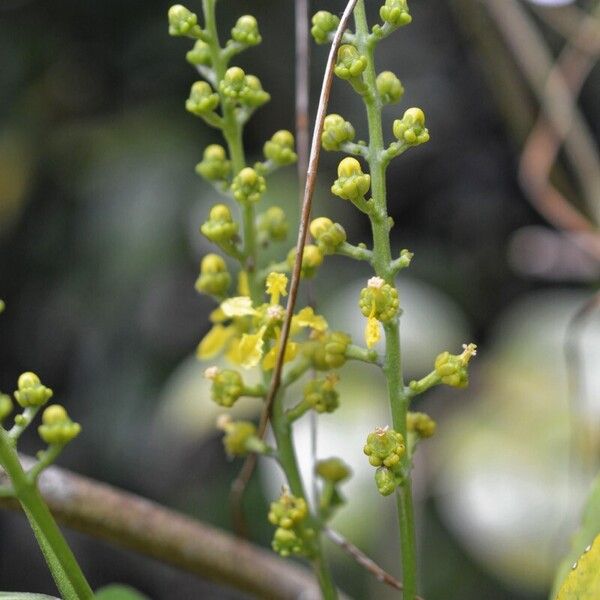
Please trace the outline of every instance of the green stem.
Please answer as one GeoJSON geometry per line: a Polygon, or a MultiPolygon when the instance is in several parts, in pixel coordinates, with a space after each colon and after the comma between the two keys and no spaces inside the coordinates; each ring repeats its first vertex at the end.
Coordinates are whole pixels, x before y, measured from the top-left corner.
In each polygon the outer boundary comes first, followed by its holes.
{"type": "MultiPolygon", "coordinates": [[[[354,13],[356,25],[356,40],[359,51],[367,57],[367,67],[363,75],[366,85],[374,93],[363,97],[367,113],[369,133],[369,155],[368,160],[371,178],[371,187],[374,210],[370,216],[373,234],[373,265],[378,275],[394,286],[394,280],[389,233],[390,226],[387,210],[384,145],[381,114],[382,104],[377,93],[373,43],[369,43],[369,33],[364,0],[358,0],[354,13]]],[[[406,476],[404,483],[397,493],[397,501],[404,586],[404,600],[415,600],[417,588],[416,549],[410,473],[410,459],[406,454],[403,458],[403,465],[406,476]]],[[[399,432],[406,438],[406,421],[409,399],[406,394],[403,380],[398,318],[384,325],[386,345],[384,364],[384,371],[387,381],[389,399],[394,429],[399,432]]]]}
{"type": "Polygon", "coordinates": [[[31,526],[58,588],[64,600],[84,600],[93,599],[93,593],[75,558],[38,490],[34,479],[26,474],[21,465],[13,442],[4,429],[0,427],[0,462],[9,476],[16,496],[22,506],[31,526]]]}
{"type": "MultiPolygon", "coordinates": [[[[279,392],[276,397],[273,406],[271,421],[277,445],[279,462],[285,474],[290,490],[294,496],[306,499],[306,494],[299,470],[295,451],[292,439],[292,432],[291,425],[286,416],[283,405],[283,393],[279,392]]],[[[318,535],[314,543],[315,555],[313,561],[313,567],[318,578],[323,600],[334,600],[338,598],[337,591],[322,548],[321,535],[318,535]]],[[[307,520],[307,526],[318,532],[322,529],[321,522],[311,513],[307,520]]]]}

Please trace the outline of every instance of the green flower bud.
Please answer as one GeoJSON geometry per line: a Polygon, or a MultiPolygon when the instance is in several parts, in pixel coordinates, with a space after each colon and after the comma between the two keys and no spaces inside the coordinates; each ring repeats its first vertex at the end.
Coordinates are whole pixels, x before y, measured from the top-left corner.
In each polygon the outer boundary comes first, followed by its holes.
{"type": "Polygon", "coordinates": [[[305,544],[303,540],[295,531],[280,527],[276,529],[271,545],[274,551],[281,555],[283,558],[293,555],[301,556],[306,554],[305,549],[305,544]]]}
{"type": "Polygon", "coordinates": [[[12,412],[13,408],[13,404],[11,399],[9,395],[5,394],[0,394],[0,425],[4,419],[12,412]]]}
{"type": "Polygon", "coordinates": [[[239,100],[241,93],[246,87],[246,73],[239,67],[231,67],[226,72],[223,79],[219,85],[220,91],[226,96],[234,100],[239,100]]]}
{"type": "Polygon", "coordinates": [[[42,440],[48,444],[57,444],[64,445],[79,435],[81,430],[81,426],[70,419],[65,409],[60,405],[55,404],[48,407],[44,410],[42,417],[42,424],[38,428],[38,432],[42,440]]]}
{"type": "Polygon", "coordinates": [[[427,414],[419,412],[409,412],[407,415],[407,431],[416,433],[421,438],[428,438],[433,436],[436,430],[436,422],[427,414]]]}
{"type": "Polygon", "coordinates": [[[328,42],[330,34],[336,31],[340,21],[338,17],[330,12],[322,10],[316,13],[312,18],[312,24],[311,33],[314,39],[317,44],[323,44],[328,42]]]}
{"type": "Polygon", "coordinates": [[[257,20],[252,15],[244,15],[239,18],[231,31],[232,38],[237,42],[250,46],[254,46],[260,44],[262,40],[262,38],[259,32],[257,20]]]}
{"type": "MultiPolygon", "coordinates": [[[[323,263],[324,257],[322,252],[317,245],[307,244],[304,248],[301,269],[301,278],[310,278],[314,276],[319,266],[323,263]]],[[[293,269],[296,257],[296,248],[292,248],[288,254],[287,258],[287,262],[290,268],[293,269]]]]}
{"type": "Polygon", "coordinates": [[[257,203],[266,189],[266,182],[264,177],[260,175],[252,168],[246,167],[239,172],[232,182],[231,189],[234,197],[238,202],[252,204],[257,203]]]}
{"type": "Polygon", "coordinates": [[[338,178],[334,183],[331,190],[334,195],[346,200],[355,200],[364,197],[370,187],[370,175],[363,173],[360,163],[355,158],[347,157],[340,162],[338,166],[338,178]]]}
{"type": "Polygon", "coordinates": [[[411,108],[404,112],[403,118],[395,120],[393,124],[393,134],[398,140],[407,144],[414,146],[427,142],[430,138],[427,128],[425,126],[425,116],[422,110],[418,108],[411,108]]]}
{"type": "Polygon", "coordinates": [[[228,159],[224,148],[217,144],[211,144],[205,149],[202,161],[196,165],[196,172],[208,181],[213,182],[226,180],[229,175],[231,169],[231,165],[228,159]]]}
{"type": "Polygon", "coordinates": [[[337,58],[337,62],[334,70],[336,75],[342,79],[347,80],[359,77],[363,72],[367,65],[367,58],[359,53],[358,49],[354,46],[349,44],[345,44],[339,47],[337,58]]]}
{"type": "Polygon", "coordinates": [[[265,234],[270,239],[274,241],[282,241],[286,239],[289,227],[286,215],[284,210],[278,206],[274,206],[269,208],[258,216],[258,221],[257,226],[259,231],[265,234]]]}
{"type": "Polygon", "coordinates": [[[237,235],[238,229],[238,224],[233,221],[230,209],[225,204],[218,204],[213,206],[209,214],[209,219],[202,225],[200,229],[203,235],[213,242],[218,243],[230,241],[237,235]]]}
{"type": "Polygon", "coordinates": [[[31,372],[25,372],[18,378],[18,390],[14,392],[14,396],[20,406],[24,408],[29,407],[39,407],[46,403],[53,395],[53,391],[41,384],[39,377],[35,374],[31,372]]]}
{"type": "Polygon", "coordinates": [[[352,125],[349,121],[344,120],[344,118],[337,114],[330,114],[325,117],[323,133],[321,139],[322,145],[325,150],[332,151],[340,151],[341,145],[347,142],[351,142],[355,136],[355,131],[352,125]]]}
{"type": "Polygon", "coordinates": [[[348,478],[353,474],[349,466],[344,463],[341,459],[333,457],[331,458],[318,461],[315,469],[316,473],[324,480],[335,484],[339,483],[348,478]]]}
{"type": "Polygon", "coordinates": [[[271,524],[289,530],[295,527],[305,520],[308,515],[308,507],[306,502],[303,498],[294,496],[286,489],[284,489],[279,499],[271,503],[268,515],[268,519],[271,524]]]}
{"type": "Polygon", "coordinates": [[[404,439],[402,434],[386,426],[383,428],[376,428],[376,430],[368,435],[366,444],[362,450],[369,458],[370,464],[376,467],[384,466],[390,468],[394,467],[400,463],[400,459],[404,455],[405,451],[404,439]]]}
{"type": "Polygon", "coordinates": [[[304,388],[304,399],[316,412],[321,413],[327,412],[328,413],[334,412],[339,407],[339,394],[335,389],[335,385],[339,378],[333,374],[325,378],[309,381],[304,388]]]}
{"type": "Polygon", "coordinates": [[[231,276],[228,271],[227,266],[223,258],[215,254],[208,254],[202,259],[200,267],[200,274],[194,286],[198,292],[214,296],[220,298],[226,295],[231,283],[231,276]]]}
{"type": "Polygon", "coordinates": [[[0,314],[3,313],[6,307],[4,300],[0,299],[0,314]]]}
{"type": "Polygon", "coordinates": [[[380,16],[383,21],[395,27],[403,26],[409,24],[412,20],[408,7],[407,0],[386,0],[385,5],[380,8],[380,16]]]}
{"type": "Polygon", "coordinates": [[[258,438],[256,426],[252,423],[247,421],[232,421],[226,414],[218,419],[217,427],[225,432],[223,442],[226,453],[230,456],[243,456],[247,454],[258,446],[263,445],[262,441],[258,438]]]}
{"type": "Polygon", "coordinates": [[[452,387],[462,388],[467,386],[469,381],[468,372],[467,368],[471,358],[476,355],[476,344],[463,345],[463,353],[459,355],[453,355],[446,351],[437,356],[435,362],[435,371],[440,378],[441,382],[452,387]]]}
{"type": "Polygon", "coordinates": [[[279,166],[286,166],[295,163],[297,159],[297,155],[294,151],[294,137],[292,133],[286,130],[280,130],[274,134],[270,140],[265,143],[263,151],[266,158],[279,166]]]}
{"type": "Polygon", "coordinates": [[[216,367],[210,367],[205,370],[204,376],[212,381],[211,392],[211,398],[218,405],[229,408],[233,406],[238,399],[244,394],[244,383],[242,377],[238,372],[231,370],[221,370],[216,367]]]}
{"type": "Polygon", "coordinates": [[[178,37],[181,36],[196,38],[201,34],[201,30],[197,23],[197,17],[198,16],[182,5],[172,5],[168,11],[169,29],[169,35],[178,37]]]}
{"type": "Polygon", "coordinates": [[[197,40],[192,50],[188,51],[186,54],[186,60],[193,65],[200,65],[210,67],[212,63],[209,44],[201,40],[197,40]]]}
{"type": "Polygon", "coordinates": [[[252,108],[258,108],[270,100],[270,94],[264,91],[259,78],[253,75],[246,75],[246,87],[241,91],[240,99],[242,103],[252,108]]]}
{"type": "Polygon", "coordinates": [[[214,111],[220,103],[219,95],[213,91],[212,87],[206,81],[197,81],[192,86],[189,98],[186,101],[185,107],[187,111],[197,116],[201,116],[214,111]]]}
{"type": "Polygon", "coordinates": [[[398,102],[402,98],[404,91],[402,84],[396,75],[390,71],[384,71],[377,76],[376,83],[377,90],[383,104],[389,104],[398,102]]]}
{"type": "Polygon", "coordinates": [[[362,289],[360,294],[359,305],[362,315],[368,318],[373,317],[384,323],[391,320],[398,314],[399,306],[398,292],[395,288],[388,284],[381,278],[374,277],[368,280],[368,286],[362,289]]]}
{"type": "Polygon", "coordinates": [[[346,351],[351,342],[351,337],[346,333],[334,331],[330,333],[324,347],[325,354],[324,359],[329,368],[335,369],[340,368],[346,363],[346,351]]]}
{"type": "Polygon", "coordinates": [[[375,482],[378,490],[381,495],[386,496],[391,495],[396,490],[397,482],[394,473],[385,467],[379,467],[375,473],[375,482]]]}
{"type": "Polygon", "coordinates": [[[344,228],[338,223],[334,223],[329,219],[325,217],[320,217],[313,220],[310,225],[310,233],[315,240],[318,246],[325,255],[333,254],[341,244],[345,242],[347,238],[344,228]]]}

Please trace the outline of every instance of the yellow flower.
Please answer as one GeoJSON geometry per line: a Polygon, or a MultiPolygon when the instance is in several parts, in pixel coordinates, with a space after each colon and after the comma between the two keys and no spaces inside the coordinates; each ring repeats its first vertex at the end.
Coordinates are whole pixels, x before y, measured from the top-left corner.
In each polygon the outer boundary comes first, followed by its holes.
{"type": "Polygon", "coordinates": [[[249,284],[248,275],[246,271],[240,271],[238,275],[238,293],[242,296],[250,296],[250,291],[249,284]]]}
{"type": "Polygon", "coordinates": [[[379,321],[374,317],[370,316],[367,321],[365,329],[365,340],[368,348],[371,348],[379,341],[381,334],[379,321]]]}
{"type": "MultiPolygon", "coordinates": [[[[273,369],[275,365],[280,344],[278,343],[277,345],[271,348],[262,361],[262,366],[265,371],[268,371],[273,369]]],[[[298,350],[298,344],[294,342],[288,341],[285,352],[284,359],[284,364],[291,361],[296,357],[298,350]]]]}
{"type": "Polygon", "coordinates": [[[228,318],[223,311],[220,306],[215,309],[209,314],[209,320],[213,323],[220,323],[227,320],[228,318]]]}
{"type": "Polygon", "coordinates": [[[296,333],[301,328],[306,328],[308,327],[316,331],[322,332],[327,330],[328,326],[327,322],[324,317],[315,314],[312,307],[305,307],[296,314],[292,319],[292,332],[296,333]]]}
{"type": "Polygon", "coordinates": [[[287,287],[288,279],[286,275],[282,273],[272,272],[267,276],[266,283],[266,290],[269,295],[271,295],[271,304],[278,304],[281,296],[287,296],[287,287]]]}
{"type": "Polygon", "coordinates": [[[201,341],[197,348],[197,357],[202,360],[211,358],[220,352],[235,333],[235,329],[230,326],[226,327],[220,324],[215,324],[201,341]]]}
{"type": "Polygon", "coordinates": [[[254,334],[243,334],[240,340],[232,344],[227,355],[228,359],[246,369],[252,368],[258,364],[262,356],[264,342],[263,338],[266,328],[264,325],[254,334]]]}
{"type": "Polygon", "coordinates": [[[256,312],[252,306],[252,300],[247,296],[239,296],[230,298],[229,298],[221,303],[221,308],[227,317],[239,317],[256,314],[256,312]]]}

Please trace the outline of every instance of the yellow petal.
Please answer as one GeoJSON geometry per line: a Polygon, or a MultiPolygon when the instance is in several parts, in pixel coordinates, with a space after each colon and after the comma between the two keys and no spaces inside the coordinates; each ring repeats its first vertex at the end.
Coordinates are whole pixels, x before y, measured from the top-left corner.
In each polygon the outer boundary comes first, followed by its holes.
{"type": "Polygon", "coordinates": [[[379,321],[373,317],[368,317],[365,329],[365,340],[368,348],[371,348],[379,341],[381,334],[379,321]]]}
{"type": "Polygon", "coordinates": [[[287,287],[288,279],[286,275],[282,273],[272,272],[267,276],[266,283],[266,291],[271,297],[271,304],[278,304],[280,296],[287,296],[287,287]]]}
{"type": "Polygon", "coordinates": [[[251,368],[257,365],[261,359],[264,345],[263,337],[266,327],[262,327],[256,334],[243,334],[239,342],[232,344],[227,356],[231,361],[247,369],[251,368]]]}
{"type": "Polygon", "coordinates": [[[292,328],[298,329],[308,327],[316,331],[325,331],[328,327],[327,321],[321,315],[315,315],[312,307],[305,307],[294,316],[292,320],[292,328]]]}
{"type": "Polygon", "coordinates": [[[227,317],[238,317],[250,315],[254,315],[256,312],[252,307],[252,300],[247,296],[239,296],[237,297],[229,298],[221,303],[221,308],[227,317]]]}
{"type": "Polygon", "coordinates": [[[205,360],[213,357],[220,352],[235,333],[235,329],[230,326],[226,327],[220,324],[216,324],[209,331],[200,342],[197,348],[197,357],[202,360],[205,360]]]}
{"type": "Polygon", "coordinates": [[[220,306],[219,306],[211,312],[209,316],[209,320],[213,323],[220,323],[228,319],[228,318],[223,311],[220,306]]]}
{"type": "MultiPolygon", "coordinates": [[[[263,359],[262,366],[265,371],[271,370],[274,368],[279,350],[279,344],[270,349],[263,359]]],[[[296,357],[298,350],[298,344],[289,341],[286,346],[286,349],[284,357],[284,364],[291,361],[296,357]]]]}

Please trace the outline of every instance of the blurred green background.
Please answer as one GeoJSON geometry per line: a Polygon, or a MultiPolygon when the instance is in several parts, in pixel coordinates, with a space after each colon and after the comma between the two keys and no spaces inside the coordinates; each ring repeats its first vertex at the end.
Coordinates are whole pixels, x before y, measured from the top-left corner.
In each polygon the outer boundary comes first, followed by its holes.
{"type": "MultiPolygon", "coordinates": [[[[1,322],[0,389],[11,391],[21,371],[35,370],[83,427],[85,433],[63,454],[61,465],[141,494],[227,529],[231,524],[224,499],[240,464],[226,461],[214,423],[215,415],[193,349],[205,331],[212,302],[193,291],[199,260],[210,248],[198,231],[216,194],[193,172],[205,146],[220,139],[183,108],[195,74],[184,58],[190,43],[167,36],[167,2],[151,0],[90,1],[0,0],[0,294],[8,305],[1,322]]],[[[411,105],[426,111],[432,141],[397,160],[389,171],[390,211],[396,223],[394,245],[416,252],[412,266],[400,279],[407,378],[427,372],[436,354],[474,339],[481,348],[469,391],[432,394],[419,405],[440,421],[440,435],[422,451],[415,468],[422,589],[426,599],[545,599],[557,559],[565,552],[597,455],[569,474],[569,402],[562,346],[568,321],[597,285],[599,265],[562,236],[553,232],[529,206],[516,180],[519,149],[537,108],[483,4],[475,0],[412,0],[413,24],[379,45],[378,68],[395,70],[407,90],[401,106],[386,109],[385,126],[411,105]]],[[[361,447],[366,432],[387,420],[386,400],[371,369],[341,373],[345,391],[340,412],[320,418],[319,455],[340,454],[354,466],[355,478],[336,526],[397,575],[392,502],[377,495],[361,447]]],[[[250,121],[245,136],[249,157],[258,158],[264,141],[277,129],[294,127],[293,1],[222,0],[218,5],[222,32],[227,32],[239,15],[250,11],[258,17],[264,42],[240,57],[240,65],[260,77],[273,100],[250,121]]],[[[116,581],[131,584],[155,599],[179,598],[242,598],[235,593],[76,534],[68,535],[93,586],[116,581]]],[[[0,589],[53,593],[53,585],[31,533],[20,516],[0,512],[0,589]]],[[[333,324],[362,334],[355,298],[368,272],[341,258],[331,258],[316,279],[317,303],[333,324]]],[[[339,156],[324,153],[313,214],[339,219],[354,242],[370,240],[367,220],[328,192],[339,156]]],[[[268,546],[271,532],[264,516],[278,481],[264,465],[249,491],[250,521],[257,540],[268,546]]],[[[596,424],[600,412],[598,364],[600,329],[593,324],[585,331],[587,404],[579,411],[585,421],[596,424]]],[[[337,550],[331,549],[340,585],[354,598],[394,597],[337,550]]],[[[330,107],[353,122],[360,138],[366,133],[360,100],[337,80],[330,107]]],[[[293,168],[274,177],[266,202],[281,204],[294,215],[299,197],[293,168]]],[[[595,69],[582,90],[581,105],[596,140],[600,123],[600,74],[595,69]]],[[[313,47],[313,107],[327,50],[313,47]]],[[[561,37],[530,13],[551,50],[560,49],[561,37]]],[[[575,205],[580,201],[565,168],[561,180],[575,205]]],[[[343,2],[312,2],[313,8],[341,11],[343,2]]],[[[307,455],[308,426],[298,431],[302,457],[307,455]]],[[[34,435],[28,435],[22,448],[31,453],[37,449],[34,435]]],[[[374,20],[379,2],[368,2],[374,20]]],[[[199,0],[188,5],[200,12],[199,0]]]]}

